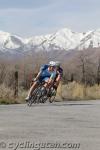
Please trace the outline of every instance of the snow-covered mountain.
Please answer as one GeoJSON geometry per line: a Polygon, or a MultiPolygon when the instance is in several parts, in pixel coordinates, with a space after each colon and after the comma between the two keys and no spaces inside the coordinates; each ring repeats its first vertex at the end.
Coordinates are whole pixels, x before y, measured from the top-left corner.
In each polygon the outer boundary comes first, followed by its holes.
{"type": "Polygon", "coordinates": [[[95,48],[100,47],[100,29],[89,31],[85,33],[82,33],[74,32],[67,28],[64,28],[52,34],[45,35],[41,36],[35,36],[30,38],[24,39],[15,35],[13,35],[9,33],[1,31],[0,32],[0,53],[6,53],[4,52],[13,53],[11,54],[19,52],[22,53],[32,50],[33,51],[39,51],[43,50],[45,51],[62,50],[68,51],[71,50],[81,50],[89,48],[95,48]]]}

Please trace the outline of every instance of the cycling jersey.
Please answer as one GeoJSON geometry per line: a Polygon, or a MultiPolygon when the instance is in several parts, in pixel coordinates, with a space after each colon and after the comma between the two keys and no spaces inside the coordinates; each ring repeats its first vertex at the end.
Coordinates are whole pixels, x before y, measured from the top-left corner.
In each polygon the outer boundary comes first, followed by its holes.
{"type": "Polygon", "coordinates": [[[57,70],[56,78],[57,77],[58,77],[59,74],[62,78],[63,76],[63,70],[60,66],[57,70]]]}
{"type": "Polygon", "coordinates": [[[40,68],[40,72],[41,72],[39,80],[41,81],[46,80],[50,79],[48,78],[55,79],[57,73],[54,69],[54,71],[49,71],[48,69],[49,65],[44,65],[40,68]]]}

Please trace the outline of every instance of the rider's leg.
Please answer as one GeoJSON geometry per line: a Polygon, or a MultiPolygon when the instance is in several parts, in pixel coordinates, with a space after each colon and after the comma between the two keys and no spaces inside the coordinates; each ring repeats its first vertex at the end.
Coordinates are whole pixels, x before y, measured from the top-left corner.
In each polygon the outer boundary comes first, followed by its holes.
{"type": "Polygon", "coordinates": [[[49,93],[52,86],[53,86],[54,80],[49,78],[46,80],[45,79],[45,83],[44,86],[46,90],[47,93],[49,93]]]}
{"type": "Polygon", "coordinates": [[[44,87],[49,88],[52,86],[54,80],[53,80],[49,78],[48,77],[45,81],[44,87]]]}
{"type": "Polygon", "coordinates": [[[44,86],[47,90],[46,89],[47,93],[47,96],[50,97],[51,97],[52,94],[56,95],[56,93],[52,93],[51,90],[52,86],[53,88],[54,80],[49,78],[47,81],[46,80],[44,86]]]}
{"type": "Polygon", "coordinates": [[[48,93],[49,86],[50,86],[49,82],[49,78],[47,77],[46,77],[41,80],[45,83],[44,84],[42,88],[44,94],[48,93]]]}
{"type": "Polygon", "coordinates": [[[54,83],[54,88],[57,90],[58,87],[61,79],[59,77],[57,78],[56,79],[54,83]]]}
{"type": "Polygon", "coordinates": [[[26,100],[28,100],[31,96],[33,91],[34,91],[38,84],[37,82],[38,81],[34,82],[30,89],[28,93],[28,97],[27,95],[26,100]]]}

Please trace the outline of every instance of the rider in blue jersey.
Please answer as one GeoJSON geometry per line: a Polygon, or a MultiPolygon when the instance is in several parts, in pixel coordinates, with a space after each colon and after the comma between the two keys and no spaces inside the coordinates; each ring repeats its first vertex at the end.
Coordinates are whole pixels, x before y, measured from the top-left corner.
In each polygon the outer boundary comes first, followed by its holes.
{"type": "Polygon", "coordinates": [[[45,82],[50,78],[53,79],[55,79],[56,75],[56,71],[54,70],[50,71],[50,67],[51,67],[55,68],[53,66],[47,65],[43,65],[40,69],[40,75],[38,79],[38,82],[46,81],[45,82]]]}
{"type": "Polygon", "coordinates": [[[51,62],[48,63],[50,64],[44,65],[40,68],[40,70],[38,74],[34,80],[34,82],[30,89],[27,98],[26,96],[26,100],[27,102],[30,98],[32,93],[35,89],[37,86],[39,82],[45,81],[44,87],[46,88],[50,87],[53,83],[56,77],[57,73],[56,69],[55,68],[55,62],[51,61],[51,62]]]}

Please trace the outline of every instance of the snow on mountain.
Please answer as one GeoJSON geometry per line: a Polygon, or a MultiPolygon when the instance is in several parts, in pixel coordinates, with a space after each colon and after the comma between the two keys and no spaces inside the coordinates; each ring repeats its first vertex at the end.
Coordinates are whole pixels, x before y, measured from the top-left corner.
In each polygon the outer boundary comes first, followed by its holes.
{"type": "Polygon", "coordinates": [[[41,36],[30,38],[28,44],[29,44],[34,47],[35,46],[36,46],[37,44],[38,48],[44,49],[44,47],[47,51],[50,47],[56,48],[54,49],[58,48],[67,50],[71,49],[75,49],[78,44],[79,44],[81,39],[84,37],[83,34],[84,33],[79,33],[73,32],[69,29],[65,28],[61,30],[59,30],[59,31],[52,34],[47,35],[45,36],[41,36]]]}
{"type": "Polygon", "coordinates": [[[81,42],[79,41],[83,38],[83,34],[82,33],[72,32],[71,30],[64,28],[66,29],[59,30],[61,31],[56,32],[52,39],[53,39],[51,42],[51,43],[56,45],[60,47],[66,49],[64,50],[73,49],[81,42]]]}
{"type": "Polygon", "coordinates": [[[79,45],[77,46],[79,50],[82,49],[86,48],[84,49],[86,49],[90,47],[93,48],[100,47],[100,29],[96,29],[98,30],[91,31],[87,33],[85,37],[81,40],[79,45]]]}
{"type": "Polygon", "coordinates": [[[46,51],[54,49],[57,50],[67,50],[74,49],[81,50],[85,48],[86,49],[90,47],[91,46],[92,48],[99,47],[100,45],[100,29],[96,30],[89,31],[85,33],[72,32],[70,29],[65,28],[63,29],[62,29],[52,34],[51,34],[44,36],[37,36],[29,39],[28,43],[30,46],[35,47],[35,45],[38,51],[38,49],[43,50],[48,50],[46,51]]]}
{"type": "Polygon", "coordinates": [[[72,32],[70,29],[66,28],[64,28],[52,34],[50,34],[42,36],[35,36],[30,38],[24,39],[15,35],[13,35],[9,33],[1,31],[0,32],[0,51],[3,52],[8,52],[8,51],[12,53],[27,51],[32,50],[38,51],[43,50],[47,51],[56,50],[66,50],[66,51],[74,49],[79,50],[86,49],[90,47],[92,48],[99,47],[100,47],[100,29],[89,31],[85,33],[72,32]]]}
{"type": "Polygon", "coordinates": [[[3,52],[10,51],[10,52],[15,49],[21,48],[25,43],[23,39],[15,35],[13,35],[9,33],[1,31],[0,32],[0,51],[3,52]]]}

